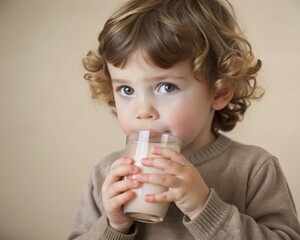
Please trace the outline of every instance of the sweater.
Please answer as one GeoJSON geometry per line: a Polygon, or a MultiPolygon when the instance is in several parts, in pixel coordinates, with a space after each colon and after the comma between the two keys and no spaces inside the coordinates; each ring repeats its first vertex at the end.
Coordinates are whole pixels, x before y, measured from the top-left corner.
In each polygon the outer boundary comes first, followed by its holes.
{"type": "Polygon", "coordinates": [[[122,156],[122,151],[112,153],[97,164],[93,169],[68,237],[67,240],[81,240],[85,239],[92,240],[153,240],[157,239],[166,240],[188,240],[192,239],[201,240],[207,240],[212,239],[216,240],[233,239],[242,240],[251,239],[255,240],[300,239],[300,228],[294,202],[283,172],[277,158],[260,147],[242,144],[232,140],[220,133],[216,140],[210,145],[200,150],[196,153],[185,157],[196,167],[211,190],[208,200],[200,213],[192,221],[179,210],[174,203],[171,203],[165,220],[161,223],[149,224],[135,222],[130,234],[120,233],[109,226],[101,200],[101,187],[112,162],[122,156]]]}

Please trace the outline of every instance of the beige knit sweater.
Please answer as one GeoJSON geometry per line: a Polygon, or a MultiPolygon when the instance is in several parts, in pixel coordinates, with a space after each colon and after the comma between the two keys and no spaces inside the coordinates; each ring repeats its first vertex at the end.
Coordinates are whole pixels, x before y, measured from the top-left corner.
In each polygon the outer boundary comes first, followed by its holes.
{"type": "Polygon", "coordinates": [[[152,224],[135,223],[132,234],[121,234],[108,226],[106,216],[101,201],[101,186],[112,162],[121,156],[121,152],[113,153],[101,161],[93,170],[88,185],[81,202],[68,238],[80,240],[86,239],[93,240],[107,239],[112,240],[125,240],[129,239],[148,240],[187,240],[191,239],[204,240],[212,239],[216,240],[233,239],[242,240],[251,239],[255,240],[266,239],[270,240],[283,239],[300,239],[300,228],[293,200],[284,175],[276,158],[261,148],[241,144],[231,140],[220,134],[214,143],[194,155],[186,156],[197,168],[211,190],[210,196],[202,212],[192,221],[181,213],[175,204],[171,204],[166,218],[162,223],[152,224]]]}

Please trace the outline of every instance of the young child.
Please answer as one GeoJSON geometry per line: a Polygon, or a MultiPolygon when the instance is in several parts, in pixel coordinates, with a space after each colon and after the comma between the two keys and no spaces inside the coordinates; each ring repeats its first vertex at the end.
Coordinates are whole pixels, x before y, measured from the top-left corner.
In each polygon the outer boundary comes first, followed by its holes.
{"type": "Polygon", "coordinates": [[[84,60],[84,66],[89,72],[84,77],[89,81],[93,98],[106,103],[111,106],[123,131],[127,134],[137,130],[152,129],[169,132],[182,140],[183,144],[181,154],[170,149],[156,147],[151,150],[158,158],[143,159],[143,166],[152,166],[166,171],[165,175],[144,174],[134,163],[132,159],[122,157],[122,151],[112,153],[105,158],[93,169],[87,190],[80,205],[68,239],[160,239],[164,240],[175,239],[221,239],[273,239],[300,239],[300,229],[294,204],[289,188],[277,159],[261,148],[238,143],[221,134],[218,130],[231,131],[238,121],[242,119],[251,99],[259,99],[262,95],[262,90],[256,85],[256,76],[262,63],[254,58],[250,45],[239,29],[230,4],[224,0],[128,0],[106,23],[99,37],[99,47],[97,52],[90,52],[84,60]],[[166,218],[163,222],[155,224],[147,224],[135,222],[123,214],[122,206],[135,197],[133,190],[145,182],[166,186],[168,191],[154,195],[145,195],[145,202],[171,202],[166,218]],[[127,174],[136,174],[136,180],[124,179],[127,174]]]}

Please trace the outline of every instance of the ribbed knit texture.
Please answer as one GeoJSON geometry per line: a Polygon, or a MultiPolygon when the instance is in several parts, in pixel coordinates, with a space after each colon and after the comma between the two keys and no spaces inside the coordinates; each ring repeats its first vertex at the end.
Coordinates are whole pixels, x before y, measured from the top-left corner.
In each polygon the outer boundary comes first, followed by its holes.
{"type": "Polygon", "coordinates": [[[193,154],[186,156],[189,161],[194,165],[197,165],[216,157],[217,156],[219,155],[229,147],[232,142],[231,139],[228,138],[222,135],[220,135],[217,139],[217,140],[212,143],[212,144],[193,154]]]}
{"type": "Polygon", "coordinates": [[[184,221],[185,225],[189,228],[193,235],[202,236],[204,237],[199,239],[212,239],[216,234],[229,216],[230,215],[231,207],[230,205],[225,203],[217,196],[216,192],[212,189],[209,199],[203,210],[197,218],[193,220],[194,224],[190,224],[190,221],[187,216],[184,217],[184,221]]]}
{"type": "Polygon", "coordinates": [[[99,240],[103,239],[116,240],[120,239],[129,240],[134,239],[134,235],[136,234],[123,234],[115,230],[110,227],[107,227],[105,230],[102,238],[99,238],[99,240]]]}

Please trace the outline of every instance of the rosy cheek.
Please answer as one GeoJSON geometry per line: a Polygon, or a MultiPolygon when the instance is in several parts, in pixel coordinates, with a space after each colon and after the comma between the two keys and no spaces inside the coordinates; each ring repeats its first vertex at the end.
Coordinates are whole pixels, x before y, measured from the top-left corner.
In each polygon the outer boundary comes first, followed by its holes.
{"type": "Polygon", "coordinates": [[[190,135],[193,130],[194,132],[195,127],[194,125],[196,120],[198,119],[195,119],[194,111],[187,111],[187,109],[184,111],[175,111],[170,120],[170,127],[175,130],[179,137],[179,134],[182,138],[183,137],[187,135],[190,135]]]}

